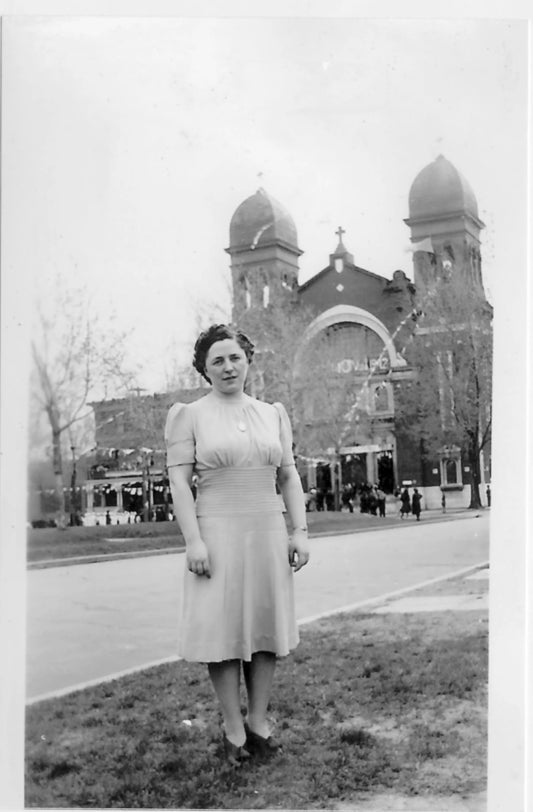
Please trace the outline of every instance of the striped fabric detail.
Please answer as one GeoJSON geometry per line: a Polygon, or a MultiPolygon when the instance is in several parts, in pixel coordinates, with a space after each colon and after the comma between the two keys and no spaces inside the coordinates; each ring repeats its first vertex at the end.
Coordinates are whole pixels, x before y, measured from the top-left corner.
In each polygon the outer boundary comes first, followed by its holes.
{"type": "Polygon", "coordinates": [[[275,486],[276,466],[262,466],[260,467],[225,467],[199,471],[198,492],[196,503],[196,516],[203,516],[249,514],[271,512],[281,512],[282,508],[280,498],[277,494],[275,486]]]}

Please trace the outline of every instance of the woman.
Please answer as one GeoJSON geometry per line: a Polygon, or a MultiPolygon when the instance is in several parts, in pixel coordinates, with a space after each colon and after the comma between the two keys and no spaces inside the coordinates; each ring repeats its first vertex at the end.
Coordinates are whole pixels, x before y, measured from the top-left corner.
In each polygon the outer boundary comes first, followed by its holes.
{"type": "Polygon", "coordinates": [[[379,517],[386,518],[386,495],[384,491],[378,486],[377,486],[375,491],[377,500],[377,504],[379,513],[379,517]]]}
{"type": "Polygon", "coordinates": [[[213,387],[206,396],[191,404],[175,404],[169,412],[166,431],[168,469],[175,513],[186,543],[186,563],[183,618],[180,653],[187,661],[206,662],[223,717],[225,756],[235,767],[254,753],[264,755],[277,749],[266,717],[277,657],[286,655],[299,644],[295,616],[292,577],[309,559],[304,495],[292,453],[292,436],[287,414],[281,404],[270,405],[245,395],[244,387],[254,346],[242,332],[226,325],[214,325],[200,335],[195,345],[193,365],[213,387]],[[240,707],[240,680],[241,662],[248,698],[247,723],[243,720],[240,707]],[[294,531],[289,539],[275,483],[280,489],[294,531]],[[193,470],[198,478],[198,491],[195,505],[190,486],[193,470]]]}
{"type": "Polygon", "coordinates": [[[401,504],[400,515],[402,519],[411,512],[411,502],[409,492],[407,486],[403,491],[401,495],[401,504]]]}
{"type": "Polygon", "coordinates": [[[422,495],[419,492],[417,488],[415,488],[412,498],[412,510],[413,514],[416,518],[417,521],[420,521],[422,495]]]}

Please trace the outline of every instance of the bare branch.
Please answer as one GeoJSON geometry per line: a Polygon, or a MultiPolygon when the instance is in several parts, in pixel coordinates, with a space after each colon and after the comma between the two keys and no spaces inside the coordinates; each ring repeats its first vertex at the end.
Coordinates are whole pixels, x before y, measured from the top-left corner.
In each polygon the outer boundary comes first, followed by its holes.
{"type": "Polygon", "coordinates": [[[114,331],[110,325],[100,328],[98,315],[88,307],[88,298],[83,288],[70,287],[64,279],[53,291],[53,296],[47,300],[48,311],[43,302],[38,302],[34,337],[32,341],[33,372],[35,385],[32,390],[33,410],[46,414],[51,434],[56,481],[60,503],[63,498],[62,477],[62,437],[75,426],[82,425],[87,418],[90,398],[95,398],[108,379],[110,370],[125,372],[124,354],[121,348],[123,336],[114,331]]]}

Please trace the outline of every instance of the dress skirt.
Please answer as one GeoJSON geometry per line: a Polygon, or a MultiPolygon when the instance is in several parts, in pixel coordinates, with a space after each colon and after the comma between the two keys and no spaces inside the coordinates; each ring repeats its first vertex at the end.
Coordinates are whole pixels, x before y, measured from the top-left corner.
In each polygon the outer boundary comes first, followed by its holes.
{"type": "Polygon", "coordinates": [[[293,573],[288,560],[288,536],[280,500],[275,491],[275,469],[271,465],[257,468],[221,468],[204,472],[199,481],[197,508],[199,529],[209,552],[211,579],[185,571],[183,618],[180,639],[180,655],[188,661],[215,662],[231,659],[251,660],[253,652],[266,651],[283,657],[297,646],[299,640],[294,608],[293,573]]]}

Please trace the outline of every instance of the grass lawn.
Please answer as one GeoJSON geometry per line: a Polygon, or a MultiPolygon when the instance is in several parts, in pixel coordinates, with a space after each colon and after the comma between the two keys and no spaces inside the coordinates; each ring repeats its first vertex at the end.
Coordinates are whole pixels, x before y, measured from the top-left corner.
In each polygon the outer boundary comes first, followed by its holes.
{"type": "Polygon", "coordinates": [[[27,562],[36,562],[51,559],[61,559],[79,556],[102,555],[130,551],[142,551],[165,548],[183,548],[183,540],[176,522],[155,522],[151,523],[129,524],[88,527],[68,527],[63,530],[55,528],[29,529],[27,536],[27,562]]]}
{"type": "MultiPolygon", "coordinates": [[[[79,556],[104,555],[120,552],[140,552],[165,548],[183,549],[183,540],[176,521],[90,527],[69,527],[64,530],[55,528],[33,529],[28,530],[27,559],[30,563],[53,559],[64,559],[79,556]]],[[[306,514],[311,535],[319,533],[335,533],[362,530],[375,527],[400,526],[399,519],[395,516],[388,516],[384,520],[367,514],[338,512],[313,512],[306,514]]],[[[438,513],[430,518],[443,519],[442,514],[438,513]]],[[[448,514],[446,519],[453,519],[453,514],[448,514]]]]}
{"type": "MultiPolygon", "coordinates": [[[[440,797],[481,793],[486,786],[487,616],[486,611],[375,615],[355,612],[331,617],[301,628],[302,644],[293,655],[279,662],[270,715],[285,750],[266,763],[253,763],[235,772],[222,763],[218,713],[204,666],[181,662],[160,667],[27,708],[26,807],[281,809],[355,808],[351,805],[380,793],[440,797]]],[[[449,595],[465,586],[448,580],[439,590],[449,595]]],[[[483,585],[469,581],[468,591],[483,590],[483,585]]]]}

